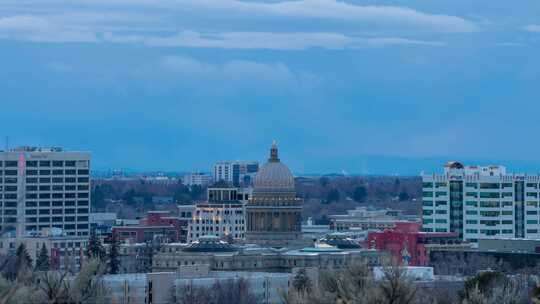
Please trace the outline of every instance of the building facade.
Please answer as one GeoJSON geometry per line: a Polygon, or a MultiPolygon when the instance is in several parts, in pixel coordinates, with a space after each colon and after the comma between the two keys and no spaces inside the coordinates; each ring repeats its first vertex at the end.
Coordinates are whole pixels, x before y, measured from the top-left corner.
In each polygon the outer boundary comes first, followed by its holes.
{"type": "Polygon", "coordinates": [[[169,211],[149,211],[146,218],[140,220],[139,225],[119,226],[112,227],[112,233],[117,240],[124,241],[129,241],[137,243],[149,242],[158,237],[164,242],[185,242],[187,237],[188,222],[176,216],[171,216],[169,211]]]}
{"type": "Polygon", "coordinates": [[[19,237],[39,233],[42,229],[60,228],[69,236],[87,236],[89,232],[90,188],[90,152],[68,152],[60,148],[49,148],[21,147],[0,152],[0,217],[2,230],[12,232],[19,237]]]}
{"type": "Polygon", "coordinates": [[[295,184],[294,178],[288,167],[281,163],[278,154],[278,149],[276,143],[274,142],[270,151],[270,157],[268,161],[259,171],[255,177],[253,194],[246,207],[247,213],[247,222],[246,241],[263,245],[278,246],[291,246],[293,243],[298,242],[302,239],[301,224],[302,199],[296,197],[295,184]]]}
{"type": "Polygon", "coordinates": [[[341,215],[330,215],[330,226],[332,230],[338,231],[361,230],[381,230],[393,228],[397,221],[405,220],[406,217],[403,214],[401,210],[383,209],[372,209],[365,207],[357,207],[352,210],[347,210],[347,214],[341,215]]]}
{"type": "Polygon", "coordinates": [[[369,232],[368,236],[365,242],[365,247],[379,250],[389,252],[396,262],[402,265],[409,266],[429,266],[429,253],[427,247],[434,245],[444,246],[448,245],[452,248],[456,245],[463,243],[457,233],[431,233],[421,232],[421,224],[413,222],[397,222],[395,228],[377,232],[378,231],[369,232]]]}
{"type": "Polygon", "coordinates": [[[423,175],[423,230],[427,232],[456,232],[462,239],[475,242],[479,239],[519,238],[532,239],[540,239],[539,191],[540,175],[531,175],[507,173],[504,166],[490,166],[486,167],[470,166],[466,167],[457,162],[450,162],[445,167],[444,174],[437,174],[423,175]]]}
{"type": "Polygon", "coordinates": [[[239,202],[217,203],[204,203],[198,204],[193,214],[192,220],[189,224],[187,241],[192,242],[198,240],[201,236],[211,235],[223,238],[229,238],[239,240],[245,238],[245,205],[239,202]]]}
{"type": "Polygon", "coordinates": [[[197,204],[192,214],[192,217],[189,223],[188,236],[188,242],[196,241],[200,237],[207,235],[211,235],[232,240],[242,240],[245,238],[246,224],[246,215],[245,206],[251,195],[252,190],[248,188],[242,188],[219,186],[221,187],[209,187],[207,190],[207,202],[197,204]]]}
{"type": "Polygon", "coordinates": [[[215,164],[213,173],[214,181],[218,182],[223,181],[228,182],[237,187],[242,186],[249,186],[251,183],[253,178],[259,169],[259,163],[255,161],[223,161],[215,164]]]}
{"type": "Polygon", "coordinates": [[[206,186],[212,182],[212,176],[209,175],[205,173],[191,173],[184,175],[184,176],[182,180],[183,184],[187,186],[206,186]]]}

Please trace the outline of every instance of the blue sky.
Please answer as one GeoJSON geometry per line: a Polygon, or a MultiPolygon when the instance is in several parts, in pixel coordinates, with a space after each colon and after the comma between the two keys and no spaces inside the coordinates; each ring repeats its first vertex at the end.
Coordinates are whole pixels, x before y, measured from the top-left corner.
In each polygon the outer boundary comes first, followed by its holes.
{"type": "Polygon", "coordinates": [[[511,170],[540,171],[540,123],[540,1],[344,1],[322,0],[272,1],[204,0],[39,0],[1,0],[0,13],[0,136],[10,135],[12,145],[59,145],[71,149],[93,151],[94,169],[125,168],[144,170],[207,170],[216,159],[265,159],[272,138],[278,140],[283,160],[297,173],[338,172],[381,174],[413,174],[434,169],[449,158],[481,163],[504,162],[511,170]]]}

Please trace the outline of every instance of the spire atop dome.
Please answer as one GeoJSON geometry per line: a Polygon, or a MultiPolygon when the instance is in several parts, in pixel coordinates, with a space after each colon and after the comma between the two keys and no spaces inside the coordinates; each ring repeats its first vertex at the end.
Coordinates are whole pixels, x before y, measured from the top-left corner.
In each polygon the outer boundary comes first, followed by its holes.
{"type": "Polygon", "coordinates": [[[272,145],[270,152],[270,155],[269,162],[278,162],[280,161],[278,157],[278,150],[276,140],[273,140],[272,145]]]}

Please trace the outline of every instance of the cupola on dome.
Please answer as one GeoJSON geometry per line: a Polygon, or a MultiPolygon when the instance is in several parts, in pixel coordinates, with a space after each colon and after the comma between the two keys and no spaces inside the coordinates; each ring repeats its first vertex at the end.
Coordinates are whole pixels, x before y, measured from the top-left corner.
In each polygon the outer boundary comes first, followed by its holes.
{"type": "Polygon", "coordinates": [[[267,163],[260,168],[254,179],[254,191],[271,191],[273,190],[278,191],[294,191],[295,186],[294,182],[294,178],[291,172],[287,166],[280,162],[278,155],[278,150],[276,142],[274,141],[271,148],[270,157],[267,163]]]}

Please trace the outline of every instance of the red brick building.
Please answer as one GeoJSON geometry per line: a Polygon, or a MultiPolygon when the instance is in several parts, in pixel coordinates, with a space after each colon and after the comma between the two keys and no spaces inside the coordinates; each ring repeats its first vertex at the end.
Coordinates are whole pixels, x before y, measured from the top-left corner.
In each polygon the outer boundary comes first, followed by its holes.
{"type": "Polygon", "coordinates": [[[429,263],[429,258],[428,249],[429,245],[449,245],[462,243],[457,233],[431,233],[421,232],[421,224],[414,222],[396,222],[395,228],[386,230],[379,232],[370,232],[365,242],[365,247],[389,252],[396,261],[401,264],[405,264],[411,266],[427,266],[429,263]]]}
{"type": "Polygon", "coordinates": [[[185,242],[186,240],[188,222],[177,217],[172,217],[168,211],[149,211],[146,219],[141,219],[140,224],[135,226],[127,226],[113,227],[112,230],[113,235],[119,240],[122,241],[130,239],[134,242],[140,243],[152,240],[157,235],[165,237],[167,242],[185,242]]]}

